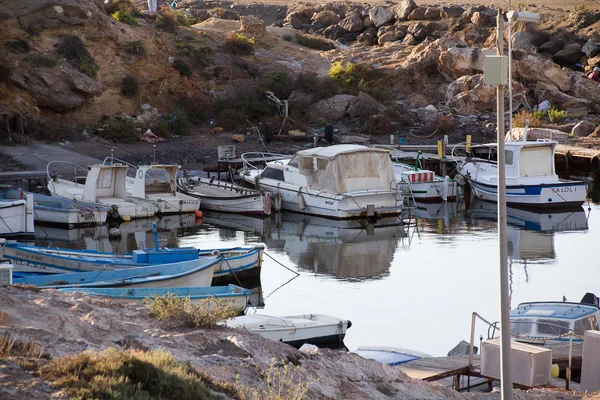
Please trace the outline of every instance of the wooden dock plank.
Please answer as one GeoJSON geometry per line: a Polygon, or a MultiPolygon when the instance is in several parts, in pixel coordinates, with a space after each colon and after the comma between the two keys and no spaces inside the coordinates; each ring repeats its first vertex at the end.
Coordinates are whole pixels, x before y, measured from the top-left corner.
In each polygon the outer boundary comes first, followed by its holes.
{"type": "MultiPolygon", "coordinates": [[[[469,356],[453,356],[451,357],[443,357],[423,358],[399,365],[398,368],[404,372],[410,377],[427,381],[433,381],[460,374],[468,374],[469,370],[469,356]]],[[[480,355],[474,355],[474,363],[480,363],[480,355]]]]}

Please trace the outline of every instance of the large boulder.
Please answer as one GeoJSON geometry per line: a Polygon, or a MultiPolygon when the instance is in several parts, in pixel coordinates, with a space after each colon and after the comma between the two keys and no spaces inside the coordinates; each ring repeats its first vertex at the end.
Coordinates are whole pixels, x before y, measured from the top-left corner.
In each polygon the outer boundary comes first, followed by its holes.
{"type": "Polygon", "coordinates": [[[570,74],[552,61],[530,55],[526,55],[518,60],[513,59],[513,76],[528,82],[534,83],[540,81],[556,86],[562,91],[566,92],[572,89],[572,83],[570,74]]]}
{"type": "Polygon", "coordinates": [[[581,50],[587,57],[595,57],[596,55],[600,54],[600,44],[597,42],[591,39],[589,39],[584,45],[581,50]]]}
{"type": "Polygon", "coordinates": [[[18,6],[15,11],[21,29],[28,31],[40,31],[46,29],[82,25],[86,24],[91,16],[100,12],[99,5],[95,2],[83,2],[75,0],[51,0],[49,1],[37,1],[15,2],[13,3],[18,6]]]}
{"type": "MultiPolygon", "coordinates": [[[[481,112],[486,112],[495,110],[496,104],[496,88],[493,86],[484,85],[482,73],[471,76],[463,76],[451,83],[448,87],[445,94],[446,106],[450,107],[458,114],[465,115],[469,115],[481,112]]],[[[518,82],[513,82],[513,97],[524,96],[525,88],[518,82]]],[[[508,103],[508,93],[505,93],[505,102],[508,103]]]]}
{"type": "Polygon", "coordinates": [[[443,6],[440,11],[441,17],[442,18],[446,19],[447,18],[460,18],[465,11],[466,10],[462,7],[458,6],[443,6]]]}
{"type": "Polygon", "coordinates": [[[50,109],[59,112],[63,112],[75,109],[81,106],[90,97],[102,94],[103,90],[101,85],[95,80],[80,72],[68,67],[50,69],[46,68],[15,69],[9,78],[10,81],[30,93],[37,102],[38,107],[50,109]]]}
{"type": "Polygon", "coordinates": [[[417,45],[418,43],[417,39],[411,34],[409,33],[407,33],[404,38],[402,42],[402,44],[408,45],[411,46],[417,45]]]}
{"type": "Polygon", "coordinates": [[[325,99],[313,104],[308,110],[308,114],[317,119],[323,119],[326,121],[336,121],[344,117],[348,108],[356,102],[357,98],[356,96],[344,94],[340,94],[327,99],[325,99]]]}
{"type": "Polygon", "coordinates": [[[359,32],[363,30],[363,21],[359,12],[355,11],[348,15],[338,24],[348,32],[359,32]]]}
{"type": "Polygon", "coordinates": [[[418,41],[421,41],[425,39],[430,33],[429,27],[420,22],[414,22],[408,27],[407,32],[408,33],[412,34],[418,41]]]}
{"type": "Polygon", "coordinates": [[[425,7],[417,7],[408,15],[407,19],[410,20],[421,20],[425,19],[425,15],[426,9],[425,7]]]}
{"type": "Polygon", "coordinates": [[[573,127],[571,131],[571,135],[577,137],[581,137],[588,136],[595,131],[596,127],[594,124],[586,120],[583,120],[578,123],[573,127]]]}
{"type": "Polygon", "coordinates": [[[561,39],[554,39],[548,41],[544,43],[539,47],[539,51],[541,52],[545,52],[553,55],[564,48],[564,41],[561,39]]]}
{"type": "Polygon", "coordinates": [[[306,7],[301,9],[293,11],[286,16],[284,22],[290,25],[295,29],[302,29],[302,25],[311,24],[311,17],[313,13],[312,8],[306,7]]]}
{"type": "Polygon", "coordinates": [[[596,113],[600,112],[600,85],[596,82],[590,79],[583,75],[575,73],[572,78],[572,89],[570,93],[575,97],[588,100],[593,103],[593,109],[596,113]]]}
{"type": "Polygon", "coordinates": [[[417,8],[417,4],[412,0],[403,0],[398,6],[396,10],[396,18],[399,20],[403,20],[407,19],[411,12],[417,8]]]}
{"type": "Polygon", "coordinates": [[[534,35],[525,31],[518,31],[512,35],[512,50],[522,50],[529,53],[538,53],[538,48],[533,43],[534,35]]]}
{"type": "Polygon", "coordinates": [[[566,110],[569,116],[574,117],[582,116],[586,115],[588,110],[592,109],[592,105],[590,101],[586,99],[583,99],[571,96],[561,91],[557,86],[543,82],[537,82],[534,88],[534,93],[539,103],[547,100],[555,108],[559,110],[566,110]]]}
{"type": "Polygon", "coordinates": [[[349,107],[348,112],[349,116],[355,117],[366,118],[374,114],[376,114],[381,110],[385,110],[385,106],[384,106],[379,103],[369,95],[363,92],[359,92],[357,99],[355,103],[349,107]]]}
{"type": "MultiPolygon", "coordinates": [[[[544,128],[539,128],[529,127],[526,132],[527,136],[527,140],[534,141],[538,139],[545,139],[560,140],[560,141],[569,139],[569,134],[556,129],[544,128]]],[[[525,127],[513,127],[512,134],[512,140],[520,141],[525,133],[525,127]]],[[[507,132],[505,138],[510,141],[510,132],[507,132]]]]}
{"type": "Polygon", "coordinates": [[[241,16],[240,18],[241,26],[238,32],[248,33],[247,34],[252,37],[259,38],[264,37],[266,33],[266,26],[264,22],[260,18],[253,16],[241,16]]]}
{"type": "Polygon", "coordinates": [[[369,46],[374,45],[377,41],[377,32],[375,28],[369,28],[363,32],[356,38],[356,42],[360,43],[361,44],[369,46]]]}
{"type": "Polygon", "coordinates": [[[479,49],[463,47],[453,47],[455,46],[440,51],[438,67],[440,71],[446,76],[452,79],[456,79],[465,75],[470,75],[483,71],[483,65],[485,56],[495,54],[495,50],[491,49],[479,49]]]}
{"type": "Polygon", "coordinates": [[[312,18],[313,23],[315,22],[322,23],[323,27],[327,27],[331,25],[337,24],[340,20],[337,14],[330,10],[323,10],[313,15],[312,18]]]}
{"type": "Polygon", "coordinates": [[[394,19],[394,15],[386,7],[380,6],[375,6],[369,10],[369,16],[371,20],[377,28],[385,24],[386,24],[394,19]]]}
{"type": "Polygon", "coordinates": [[[404,31],[403,31],[399,29],[394,29],[392,30],[384,33],[378,36],[378,44],[382,46],[383,43],[396,41],[404,39],[405,35],[404,31]]]}
{"type": "Polygon", "coordinates": [[[439,7],[438,7],[432,6],[434,7],[427,7],[425,11],[424,18],[427,19],[439,19],[441,15],[441,11],[439,7]]]}
{"type": "Polygon", "coordinates": [[[332,25],[328,27],[322,32],[324,37],[332,40],[336,40],[344,36],[347,32],[344,28],[338,25],[332,25]]]}
{"type": "Polygon", "coordinates": [[[571,66],[580,62],[583,55],[580,44],[575,43],[568,46],[554,54],[554,61],[558,64],[562,66],[571,66]]]}

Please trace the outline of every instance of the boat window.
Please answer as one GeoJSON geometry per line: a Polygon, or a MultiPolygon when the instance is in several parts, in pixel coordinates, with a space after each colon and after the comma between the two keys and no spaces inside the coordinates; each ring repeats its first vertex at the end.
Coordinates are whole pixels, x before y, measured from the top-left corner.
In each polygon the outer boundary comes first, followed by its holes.
{"type": "Polygon", "coordinates": [[[545,334],[554,336],[555,335],[561,335],[569,332],[570,323],[568,321],[564,321],[553,319],[540,319],[537,323],[537,332],[540,334],[545,334]]]}
{"type": "Polygon", "coordinates": [[[272,168],[267,167],[261,174],[261,178],[268,178],[276,180],[284,181],[284,175],[283,170],[272,168]]]}
{"type": "Polygon", "coordinates": [[[597,323],[596,316],[594,315],[590,315],[592,316],[575,321],[574,327],[575,333],[579,334],[579,335],[583,336],[586,330],[596,330],[597,328],[597,323]]]}
{"type": "Polygon", "coordinates": [[[289,161],[288,166],[299,168],[298,161],[296,157],[295,156],[289,161]]]}
{"type": "Polygon", "coordinates": [[[516,334],[520,334],[527,335],[531,333],[533,325],[533,320],[531,319],[517,318],[519,319],[512,319],[510,323],[511,329],[511,333],[516,334]]]}
{"type": "Polygon", "coordinates": [[[112,169],[106,169],[102,170],[101,184],[101,188],[111,188],[112,181],[113,171],[112,169]]]}
{"type": "Polygon", "coordinates": [[[505,164],[508,165],[513,165],[513,154],[514,154],[512,150],[505,150],[505,164]]]}
{"type": "Polygon", "coordinates": [[[542,147],[534,147],[528,148],[526,147],[522,148],[519,158],[520,174],[522,176],[530,176],[552,174],[553,172],[553,164],[554,162],[551,148],[547,146],[542,147]]]}

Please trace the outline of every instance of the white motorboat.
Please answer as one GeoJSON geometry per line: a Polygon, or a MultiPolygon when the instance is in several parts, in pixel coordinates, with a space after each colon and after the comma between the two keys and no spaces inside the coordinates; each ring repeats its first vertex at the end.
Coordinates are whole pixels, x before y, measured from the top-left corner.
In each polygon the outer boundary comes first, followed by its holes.
{"type": "Polygon", "coordinates": [[[33,196],[30,194],[23,193],[23,197],[19,199],[5,199],[0,197],[0,237],[11,238],[34,238],[33,196]]]}
{"type": "Polygon", "coordinates": [[[248,183],[271,193],[275,210],[286,210],[338,219],[375,218],[402,213],[403,207],[402,197],[397,190],[397,183],[388,153],[384,150],[357,145],[336,145],[300,151],[291,159],[268,162],[263,169],[249,167],[247,162],[241,176],[248,183]]]}
{"type": "Polygon", "coordinates": [[[411,196],[415,201],[428,202],[432,202],[453,201],[457,199],[457,184],[455,180],[451,179],[447,176],[443,178],[437,175],[432,171],[419,168],[398,162],[393,162],[394,173],[398,182],[398,186],[404,196],[411,196]]]}
{"type": "Polygon", "coordinates": [[[271,203],[270,194],[242,187],[235,184],[214,179],[204,178],[196,176],[185,176],[178,179],[178,187],[181,192],[185,194],[202,200],[201,209],[206,210],[247,214],[254,214],[271,215],[271,203]]]}
{"type": "Polygon", "coordinates": [[[156,205],[158,209],[158,213],[162,215],[187,213],[196,211],[200,209],[201,200],[197,198],[186,195],[177,191],[177,172],[180,168],[180,165],[156,164],[135,166],[122,160],[111,157],[107,157],[104,161],[105,165],[119,164],[124,165],[133,172],[133,176],[126,176],[126,187],[127,193],[131,198],[149,201],[156,205]]]}
{"type": "Polygon", "coordinates": [[[85,168],[65,162],[54,162],[48,164],[47,168],[48,178],[47,188],[52,196],[91,203],[112,208],[109,213],[113,218],[117,216],[122,219],[147,218],[157,214],[159,208],[151,202],[132,199],[127,195],[126,182],[127,166],[121,165],[93,165],[88,168],[84,184],[77,182],[77,177],[72,181],[59,178],[57,174],[51,172],[51,166],[56,163],[68,164],[74,167],[76,171],[86,171],[85,168]]]}
{"type": "Polygon", "coordinates": [[[329,345],[332,347],[343,347],[343,340],[347,331],[352,325],[350,321],[330,316],[318,314],[311,314],[277,317],[258,314],[250,314],[242,316],[236,317],[225,322],[227,327],[245,329],[258,334],[268,339],[283,342],[295,347],[299,347],[306,343],[317,345],[329,345]]]}
{"type": "MultiPolygon", "coordinates": [[[[535,141],[527,141],[525,134],[522,141],[509,141],[505,142],[506,178],[506,201],[508,205],[538,208],[565,208],[581,206],[586,199],[587,191],[586,183],[582,181],[561,180],[556,173],[554,159],[557,142],[545,139],[539,139],[535,141]]],[[[478,157],[469,157],[459,163],[456,171],[469,182],[475,197],[492,202],[497,202],[497,145],[493,143],[482,146],[474,146],[472,151],[482,155],[478,157]]]]}
{"type": "Polygon", "coordinates": [[[39,224],[61,225],[70,228],[99,225],[103,224],[106,220],[109,207],[73,200],[49,196],[37,193],[25,193],[20,190],[7,188],[3,190],[0,186],[0,198],[7,200],[18,200],[22,199],[24,195],[34,197],[33,212],[35,222],[39,224]]]}

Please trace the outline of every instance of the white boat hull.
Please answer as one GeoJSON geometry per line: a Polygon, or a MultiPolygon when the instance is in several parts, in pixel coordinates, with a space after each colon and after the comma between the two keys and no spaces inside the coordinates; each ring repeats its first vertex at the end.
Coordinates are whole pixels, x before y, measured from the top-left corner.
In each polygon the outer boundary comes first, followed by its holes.
{"type": "MultiPolygon", "coordinates": [[[[402,202],[396,190],[377,190],[356,192],[349,194],[333,195],[282,182],[278,182],[270,179],[260,179],[260,187],[270,193],[275,209],[285,210],[337,219],[355,219],[373,217],[381,217],[401,214],[403,207],[402,202]],[[369,215],[368,207],[373,206],[373,215],[369,215]]],[[[250,171],[243,179],[250,184],[255,181],[254,177],[259,171],[250,171]]]]}
{"type": "Polygon", "coordinates": [[[216,265],[214,265],[197,272],[172,279],[164,279],[164,277],[159,277],[162,279],[154,281],[150,279],[145,282],[136,283],[131,285],[127,285],[128,287],[139,288],[169,288],[192,287],[206,287],[211,286],[216,265]]]}
{"type": "Polygon", "coordinates": [[[201,200],[179,193],[175,196],[162,194],[147,194],[146,199],[156,205],[159,213],[164,215],[169,214],[175,214],[190,213],[200,209],[201,200]]]}
{"type": "MultiPolygon", "coordinates": [[[[580,207],[586,199],[587,191],[586,183],[582,182],[562,181],[556,184],[529,185],[509,186],[506,187],[506,200],[507,204],[515,206],[549,208],[558,207],[580,207]]],[[[486,201],[497,202],[497,186],[482,184],[472,180],[468,180],[470,184],[475,197],[486,201]]]]}
{"type": "Polygon", "coordinates": [[[66,225],[71,228],[72,227],[96,225],[101,225],[107,220],[107,211],[101,210],[89,210],[84,211],[77,209],[62,210],[58,209],[46,209],[39,207],[34,207],[34,217],[35,221],[46,224],[66,225]]]}
{"type": "MultiPolygon", "coordinates": [[[[428,201],[443,201],[442,195],[444,188],[444,181],[441,179],[435,181],[418,183],[399,182],[398,185],[403,194],[412,196],[415,200],[428,201]]],[[[448,182],[446,196],[447,200],[455,200],[457,197],[457,186],[456,181],[448,182]]]]}
{"type": "Polygon", "coordinates": [[[21,200],[0,201],[0,237],[33,237],[34,233],[33,202],[33,198],[29,196],[21,200]]]}
{"type": "Polygon", "coordinates": [[[301,346],[305,343],[317,344],[326,343],[337,343],[342,345],[347,330],[351,325],[350,321],[328,316],[311,314],[290,316],[277,317],[255,314],[233,318],[226,323],[228,327],[245,329],[258,334],[268,339],[286,343],[297,347],[301,346]]]}

